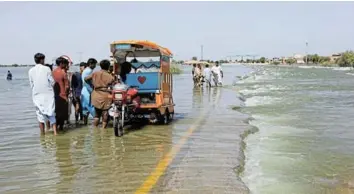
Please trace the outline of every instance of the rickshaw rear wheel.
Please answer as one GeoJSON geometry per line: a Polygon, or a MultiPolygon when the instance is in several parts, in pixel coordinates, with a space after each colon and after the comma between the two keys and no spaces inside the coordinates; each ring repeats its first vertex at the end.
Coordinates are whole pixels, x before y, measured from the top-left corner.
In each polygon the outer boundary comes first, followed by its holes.
{"type": "Polygon", "coordinates": [[[166,108],[165,114],[163,114],[159,113],[159,118],[158,116],[159,120],[158,118],[160,124],[168,124],[170,120],[170,114],[168,110],[166,108]]]}
{"type": "Polygon", "coordinates": [[[169,118],[169,119],[171,122],[174,118],[174,112],[171,112],[169,118]]]}
{"type": "Polygon", "coordinates": [[[123,126],[121,120],[122,119],[120,119],[116,117],[115,117],[113,121],[113,124],[115,136],[119,137],[123,136],[123,126]]]}

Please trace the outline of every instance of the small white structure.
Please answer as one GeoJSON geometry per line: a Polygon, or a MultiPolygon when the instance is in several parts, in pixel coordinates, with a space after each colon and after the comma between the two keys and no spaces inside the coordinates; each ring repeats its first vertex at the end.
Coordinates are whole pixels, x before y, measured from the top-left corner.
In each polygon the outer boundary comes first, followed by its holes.
{"type": "Polygon", "coordinates": [[[304,56],[300,54],[295,54],[294,57],[296,59],[296,63],[299,64],[304,64],[305,63],[304,58],[304,56]]]}

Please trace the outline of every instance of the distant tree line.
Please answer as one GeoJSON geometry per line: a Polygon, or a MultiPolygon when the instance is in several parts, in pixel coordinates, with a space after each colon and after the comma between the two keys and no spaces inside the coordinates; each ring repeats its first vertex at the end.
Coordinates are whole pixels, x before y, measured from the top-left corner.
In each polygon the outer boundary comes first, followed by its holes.
{"type": "Polygon", "coordinates": [[[336,62],[340,67],[354,67],[354,52],[352,51],[347,51],[343,53],[342,53],[340,58],[337,59],[336,62]]]}

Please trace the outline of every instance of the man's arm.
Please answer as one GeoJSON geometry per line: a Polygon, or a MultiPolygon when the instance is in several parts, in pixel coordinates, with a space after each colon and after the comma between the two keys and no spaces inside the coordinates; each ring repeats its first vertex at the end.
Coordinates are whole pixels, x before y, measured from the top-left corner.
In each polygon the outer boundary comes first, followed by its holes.
{"type": "Polygon", "coordinates": [[[84,78],[86,80],[84,81],[88,81],[92,80],[92,75],[94,74],[91,74],[89,75],[84,78]]]}
{"type": "Polygon", "coordinates": [[[48,68],[47,73],[47,78],[49,83],[53,88],[55,83],[51,70],[50,72],[50,68],[48,68]]]}
{"type": "Polygon", "coordinates": [[[64,72],[63,76],[64,75],[63,79],[64,81],[65,90],[67,94],[68,95],[70,91],[69,92],[70,89],[68,77],[67,73],[64,72]]]}

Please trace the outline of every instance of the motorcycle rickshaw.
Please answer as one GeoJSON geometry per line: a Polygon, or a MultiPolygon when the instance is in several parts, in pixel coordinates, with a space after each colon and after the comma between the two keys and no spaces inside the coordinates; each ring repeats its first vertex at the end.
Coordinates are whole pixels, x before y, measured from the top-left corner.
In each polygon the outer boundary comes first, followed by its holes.
{"type": "Polygon", "coordinates": [[[121,85],[113,88],[112,91],[113,107],[109,114],[113,117],[114,132],[116,136],[122,136],[124,124],[128,122],[132,122],[137,119],[148,118],[151,123],[167,124],[173,119],[174,111],[174,103],[172,94],[173,88],[172,74],[170,72],[170,66],[172,55],[170,50],[150,41],[130,40],[125,41],[116,41],[111,44],[111,61],[113,68],[113,74],[120,78],[121,85]],[[148,60],[146,62],[146,58],[155,58],[148,60]],[[132,58],[133,60],[127,59],[132,58]]]}

